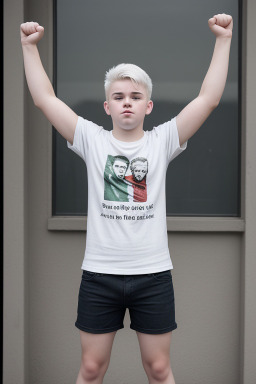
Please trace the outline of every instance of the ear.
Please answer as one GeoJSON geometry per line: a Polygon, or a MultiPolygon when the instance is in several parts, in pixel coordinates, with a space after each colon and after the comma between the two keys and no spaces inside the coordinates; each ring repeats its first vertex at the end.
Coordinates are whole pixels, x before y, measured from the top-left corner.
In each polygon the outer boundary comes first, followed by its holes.
{"type": "Polygon", "coordinates": [[[104,106],[105,112],[108,114],[106,115],[110,115],[110,113],[109,106],[107,101],[104,101],[104,106]]]}
{"type": "Polygon", "coordinates": [[[147,104],[146,111],[146,115],[148,115],[152,112],[153,106],[153,101],[151,100],[149,100],[147,104]]]}

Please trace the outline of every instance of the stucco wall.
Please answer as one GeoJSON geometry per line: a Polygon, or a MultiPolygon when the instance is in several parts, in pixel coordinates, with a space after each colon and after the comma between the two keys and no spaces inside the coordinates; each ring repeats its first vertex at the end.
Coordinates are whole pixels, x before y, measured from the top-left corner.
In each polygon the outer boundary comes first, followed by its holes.
{"type": "MultiPolygon", "coordinates": [[[[24,3],[20,0],[7,0],[5,4],[5,143],[5,244],[4,267],[4,384],[74,383],[80,364],[80,347],[79,332],[74,326],[76,314],[77,298],[81,275],[81,266],[85,244],[85,231],[48,231],[49,207],[49,189],[51,162],[50,126],[40,111],[35,108],[23,82],[22,56],[19,41],[19,24],[25,19],[38,20],[47,27],[44,39],[40,44],[40,50],[46,70],[52,77],[52,13],[51,0],[43,2],[36,0],[24,3]]],[[[173,334],[171,360],[177,383],[253,384],[256,376],[254,361],[256,350],[254,323],[256,313],[254,296],[255,246],[255,223],[256,211],[254,199],[256,187],[255,172],[256,162],[253,145],[255,141],[255,79],[249,76],[255,67],[256,59],[252,49],[255,33],[254,15],[256,10],[252,0],[247,2],[248,23],[247,50],[248,59],[244,81],[247,85],[243,90],[243,144],[243,189],[242,194],[245,231],[217,230],[201,231],[200,229],[183,232],[174,228],[169,234],[169,244],[174,265],[173,277],[175,293],[178,328],[173,334]]],[[[116,334],[109,368],[104,383],[148,383],[141,363],[139,347],[135,332],[129,329],[129,315],[126,311],[125,328],[116,334]]]]}

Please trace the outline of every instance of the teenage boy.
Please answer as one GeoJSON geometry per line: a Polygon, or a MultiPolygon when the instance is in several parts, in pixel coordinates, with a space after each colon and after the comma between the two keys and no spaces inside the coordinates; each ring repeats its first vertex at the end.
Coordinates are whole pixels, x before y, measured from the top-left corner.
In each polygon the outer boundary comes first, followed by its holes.
{"type": "Polygon", "coordinates": [[[101,384],[108,367],[113,341],[117,330],[123,328],[123,319],[127,308],[129,308],[132,329],[136,331],[140,346],[143,366],[151,384],[156,383],[175,384],[170,364],[170,345],[172,332],[177,326],[175,318],[174,295],[171,270],[173,268],[168,247],[166,224],[165,195],[165,178],[168,165],[174,158],[186,148],[187,141],[200,127],[219,103],[226,83],[233,24],[232,16],[224,14],[218,14],[208,20],[209,27],[216,37],[216,41],[211,63],[198,96],[191,102],[173,119],[148,131],[143,130],[144,117],[152,112],[153,104],[151,98],[152,84],[148,75],[140,68],[131,64],[121,64],[107,72],[105,80],[106,101],[104,103],[105,112],[112,117],[113,128],[110,132],[91,122],[80,117],[56,97],[51,84],[43,68],[37,48],[38,41],[42,38],[44,30],[38,23],[30,22],[21,25],[21,38],[27,82],[35,105],[40,108],[51,123],[66,140],[68,147],[82,157],[87,164],[89,193],[87,238],[79,296],[76,326],[80,331],[82,351],[81,367],[77,379],[77,384],[93,383],[101,384]],[[134,173],[137,165],[141,173],[143,162],[146,166],[143,183],[134,182],[134,173]]]}

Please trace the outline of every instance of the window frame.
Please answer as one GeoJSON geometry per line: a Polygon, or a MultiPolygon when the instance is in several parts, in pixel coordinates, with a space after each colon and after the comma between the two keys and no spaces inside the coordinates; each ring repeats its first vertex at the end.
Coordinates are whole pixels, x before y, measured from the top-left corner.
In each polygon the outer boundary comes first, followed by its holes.
{"type": "MultiPolygon", "coordinates": [[[[238,79],[238,103],[239,107],[238,114],[238,130],[241,140],[241,144],[239,148],[239,157],[240,171],[238,177],[238,182],[240,186],[239,195],[240,209],[237,217],[215,216],[190,216],[182,215],[166,216],[167,224],[167,231],[174,232],[245,232],[244,207],[244,196],[245,194],[243,181],[245,172],[244,165],[245,150],[244,131],[245,122],[244,118],[245,108],[245,78],[244,69],[246,65],[246,55],[242,53],[245,49],[245,40],[244,25],[243,21],[245,17],[243,10],[243,0],[238,0],[239,15],[238,22],[239,27],[238,40],[238,70],[239,74],[238,79]]],[[[75,231],[87,231],[87,216],[74,216],[70,215],[66,216],[62,215],[61,216],[53,215],[53,189],[55,174],[55,170],[53,166],[54,157],[55,141],[54,127],[49,124],[48,146],[50,155],[48,178],[48,230],[75,231]]],[[[57,93],[57,48],[57,0],[53,0],[52,26],[49,30],[49,56],[52,64],[49,73],[51,74],[53,86],[57,93]]]]}

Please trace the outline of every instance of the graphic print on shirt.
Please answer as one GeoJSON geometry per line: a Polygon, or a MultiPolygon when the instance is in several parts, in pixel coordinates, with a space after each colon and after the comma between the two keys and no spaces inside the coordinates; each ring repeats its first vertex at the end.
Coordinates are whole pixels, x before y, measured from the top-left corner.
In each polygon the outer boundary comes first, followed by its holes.
{"type": "Polygon", "coordinates": [[[104,200],[127,202],[147,202],[147,187],[146,178],[148,171],[148,162],[146,158],[140,157],[135,158],[130,161],[127,157],[119,155],[116,156],[108,155],[104,172],[104,200]]]}

